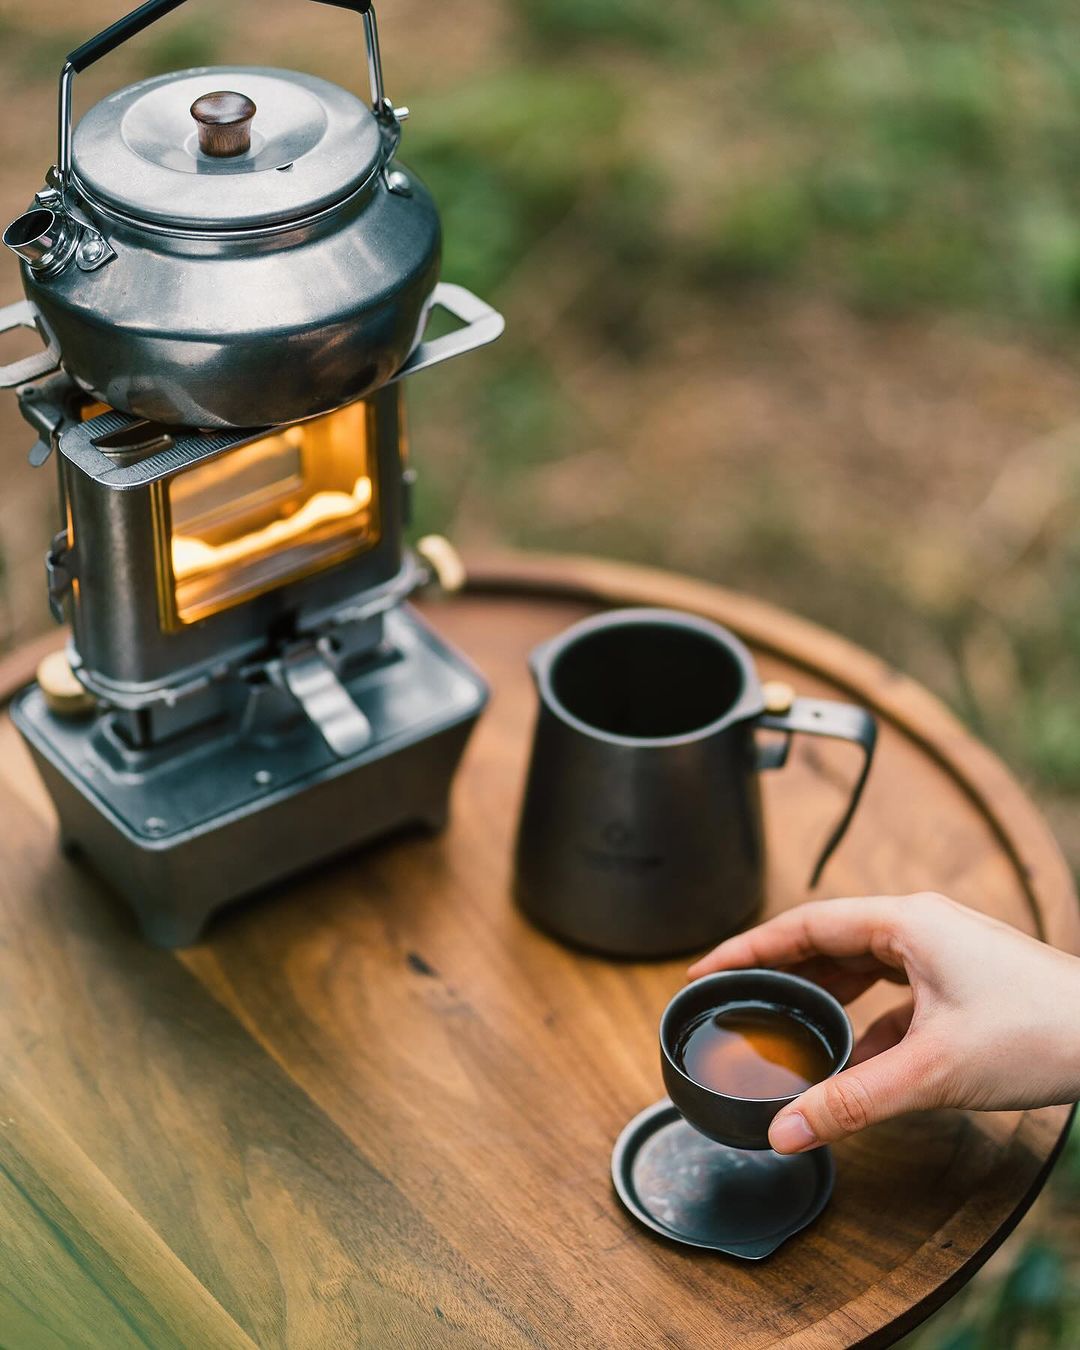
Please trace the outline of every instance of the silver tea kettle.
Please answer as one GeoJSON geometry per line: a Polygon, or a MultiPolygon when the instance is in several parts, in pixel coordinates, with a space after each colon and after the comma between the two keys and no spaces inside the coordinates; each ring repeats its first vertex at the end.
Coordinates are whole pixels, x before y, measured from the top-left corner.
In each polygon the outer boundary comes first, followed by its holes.
{"type": "Polygon", "coordinates": [[[59,158],[29,210],[7,227],[2,241],[20,256],[26,301],[0,312],[0,328],[35,327],[47,349],[0,371],[0,386],[13,387],[62,366],[84,389],[116,409],[157,422],[198,428],[258,426],[298,421],[360,397],[398,373],[420,341],[438,279],[441,229],[434,203],[415,176],[393,163],[407,109],[397,109],[385,95],[375,16],[369,0],[318,0],[363,16],[371,104],[311,74],[247,66],[190,69],[138,82],[93,106],[72,132],[73,78],[185,1],[151,0],[70,53],[59,78],[59,158]]]}

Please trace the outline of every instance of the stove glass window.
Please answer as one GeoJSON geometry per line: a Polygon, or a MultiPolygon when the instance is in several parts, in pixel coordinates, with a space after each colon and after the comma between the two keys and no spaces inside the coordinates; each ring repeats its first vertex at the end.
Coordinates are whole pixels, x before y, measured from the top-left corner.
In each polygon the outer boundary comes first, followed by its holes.
{"type": "Polygon", "coordinates": [[[375,545],[379,536],[371,407],[364,401],[284,430],[181,473],[169,483],[170,555],[174,614],[181,625],[193,623],[273,589],[330,567],[375,545]]]}

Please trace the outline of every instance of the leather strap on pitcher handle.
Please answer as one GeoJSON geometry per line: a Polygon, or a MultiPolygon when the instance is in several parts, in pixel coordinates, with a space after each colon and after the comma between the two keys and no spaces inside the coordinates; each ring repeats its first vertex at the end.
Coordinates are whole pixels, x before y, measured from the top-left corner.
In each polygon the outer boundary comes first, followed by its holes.
{"type": "Polygon", "coordinates": [[[877,739],[876,719],[865,708],[829,700],[799,697],[784,712],[766,712],[759,717],[757,725],[764,729],[788,733],[780,746],[762,747],[758,766],[763,769],[780,768],[786,763],[793,734],[801,733],[842,740],[858,745],[863,752],[863,764],[852,790],[846,811],[829,837],[811,875],[810,889],[816,886],[826,865],[845,835],[859,805],[870,771],[877,739]]]}
{"type": "MultiPolygon", "coordinates": [[[[72,153],[72,86],[75,74],[83,71],[179,7],[188,0],[148,0],[140,6],[76,48],[68,56],[61,71],[59,90],[59,139],[57,163],[61,193],[65,198],[70,177],[72,153]]],[[[316,2],[351,11],[363,16],[366,36],[368,65],[373,111],[381,118],[386,108],[377,28],[372,0],[314,0],[316,2]]]]}

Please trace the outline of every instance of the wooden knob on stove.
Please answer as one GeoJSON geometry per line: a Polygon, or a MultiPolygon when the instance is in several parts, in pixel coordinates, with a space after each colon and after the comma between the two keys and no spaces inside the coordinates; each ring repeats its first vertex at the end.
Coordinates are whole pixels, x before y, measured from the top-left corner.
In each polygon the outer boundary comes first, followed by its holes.
{"type": "Polygon", "coordinates": [[[250,149],[252,120],[257,110],[255,103],[245,95],[232,91],[216,91],[201,96],[191,106],[190,111],[197,124],[200,148],[206,155],[219,158],[239,156],[250,149]]]}
{"type": "Polygon", "coordinates": [[[94,711],[97,701],[93,694],[82,685],[72,670],[65,651],[61,649],[50,653],[39,663],[36,673],[38,683],[49,709],[58,716],[71,717],[84,716],[94,711]]]}
{"type": "Polygon", "coordinates": [[[427,535],[417,541],[416,552],[424,561],[430,570],[432,579],[444,594],[455,594],[464,589],[467,579],[465,566],[458,551],[445,537],[437,535],[427,535]]]}

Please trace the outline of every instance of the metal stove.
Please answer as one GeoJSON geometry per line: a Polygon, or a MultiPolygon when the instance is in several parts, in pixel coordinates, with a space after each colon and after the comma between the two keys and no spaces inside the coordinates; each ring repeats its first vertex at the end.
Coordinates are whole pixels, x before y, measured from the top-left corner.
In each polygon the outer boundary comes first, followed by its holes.
{"type": "Polygon", "coordinates": [[[81,852],[130,902],[148,939],[163,946],[191,943],[219,907],[409,822],[441,827],[454,771],[487,695],[482,677],[404,602],[428,571],[404,545],[411,486],[402,391],[406,377],[497,338],[503,319],[468,291],[438,281],[439,222],[429,194],[395,159],[405,114],[385,96],[375,16],[367,0],[324,0],[363,17],[370,101],[306,74],[245,66],[184,71],[132,85],[92,108],[72,131],[73,76],[179,5],[180,0],[152,0],[72,53],[61,74],[59,158],[28,211],[6,230],[3,241],[21,257],[26,301],[0,312],[0,327],[33,327],[45,350],[0,371],[37,435],[30,462],[58,464],[60,526],[45,561],[51,608],[72,626],[65,668],[19,694],[11,709],[57,808],[64,847],[81,852]],[[445,309],[459,326],[435,340],[422,339],[433,308],[445,309]]]}

